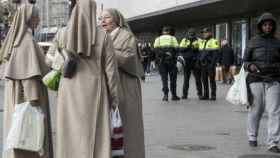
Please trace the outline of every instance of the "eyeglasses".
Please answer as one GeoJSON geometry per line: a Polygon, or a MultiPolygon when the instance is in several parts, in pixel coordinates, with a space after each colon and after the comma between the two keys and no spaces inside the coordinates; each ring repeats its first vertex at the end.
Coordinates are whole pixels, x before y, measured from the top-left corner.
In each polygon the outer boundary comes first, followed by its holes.
{"type": "Polygon", "coordinates": [[[110,16],[103,16],[102,18],[102,16],[97,19],[101,21],[103,20],[113,18],[110,16]]]}

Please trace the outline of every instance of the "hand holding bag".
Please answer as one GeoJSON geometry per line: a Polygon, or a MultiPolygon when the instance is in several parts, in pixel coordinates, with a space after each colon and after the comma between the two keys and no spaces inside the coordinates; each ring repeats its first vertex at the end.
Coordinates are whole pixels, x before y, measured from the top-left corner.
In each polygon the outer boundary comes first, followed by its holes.
{"type": "Polygon", "coordinates": [[[65,49],[59,48],[58,48],[55,54],[54,59],[52,65],[52,69],[54,69],[50,72],[45,76],[44,75],[43,81],[44,85],[50,89],[53,90],[57,91],[58,89],[61,76],[61,74],[66,78],[72,78],[75,74],[77,70],[77,66],[78,58],[74,53],[65,49]]]}
{"type": "Polygon", "coordinates": [[[236,66],[234,65],[232,66],[230,66],[230,73],[232,76],[236,75],[236,66]]]}
{"type": "Polygon", "coordinates": [[[25,103],[17,104],[15,106],[15,110],[12,117],[12,123],[10,129],[8,133],[7,139],[5,143],[4,150],[17,149],[24,150],[28,151],[37,152],[42,156],[44,151],[43,152],[44,137],[45,133],[44,132],[44,115],[41,110],[39,106],[33,107],[30,102],[23,102],[25,103]]]}
{"type": "Polygon", "coordinates": [[[54,71],[55,70],[61,71],[65,61],[64,58],[64,56],[62,56],[61,49],[56,49],[56,51],[52,60],[52,64],[51,67],[54,71]]]}

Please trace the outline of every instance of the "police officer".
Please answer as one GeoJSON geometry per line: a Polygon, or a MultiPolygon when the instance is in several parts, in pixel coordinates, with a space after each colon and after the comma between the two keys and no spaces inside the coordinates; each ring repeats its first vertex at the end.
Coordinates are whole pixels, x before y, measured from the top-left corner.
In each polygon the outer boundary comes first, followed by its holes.
{"type": "Polygon", "coordinates": [[[188,31],[187,36],[186,38],[183,38],[180,44],[180,54],[184,59],[186,64],[184,66],[184,75],[183,94],[182,99],[187,99],[188,97],[189,82],[191,74],[192,71],[195,78],[195,79],[197,91],[197,96],[198,94],[199,99],[202,99],[202,92],[201,73],[200,66],[198,61],[199,53],[200,39],[198,38],[197,37],[194,29],[192,28],[191,27],[188,31]]]}
{"type": "Polygon", "coordinates": [[[162,30],[162,35],[155,40],[154,45],[154,46],[156,53],[157,62],[159,66],[159,71],[161,76],[162,82],[163,87],[162,90],[164,94],[163,101],[168,101],[168,95],[169,91],[168,84],[168,74],[170,78],[170,88],[172,96],[172,100],[176,101],[181,99],[177,96],[176,90],[177,74],[177,69],[176,65],[177,61],[178,44],[177,39],[173,36],[171,35],[173,31],[173,29],[169,26],[165,26],[162,30]]]}
{"type": "Polygon", "coordinates": [[[200,43],[200,57],[201,71],[201,75],[203,87],[203,95],[202,99],[205,100],[209,100],[209,80],[210,82],[211,92],[211,96],[210,100],[216,100],[216,88],[215,73],[216,65],[218,61],[219,45],[217,40],[212,37],[212,33],[210,29],[205,27],[202,31],[203,40],[200,43]]]}

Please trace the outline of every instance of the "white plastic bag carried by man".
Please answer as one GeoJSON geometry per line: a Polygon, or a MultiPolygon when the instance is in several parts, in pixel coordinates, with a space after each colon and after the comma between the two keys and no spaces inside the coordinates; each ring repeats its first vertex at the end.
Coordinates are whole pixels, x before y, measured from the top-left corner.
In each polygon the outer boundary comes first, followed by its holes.
{"type": "Polygon", "coordinates": [[[248,73],[249,72],[245,72],[244,68],[242,65],[240,72],[235,76],[234,77],[234,83],[229,90],[226,97],[226,100],[235,105],[249,105],[248,96],[248,94],[246,80],[248,73]]]}
{"type": "Polygon", "coordinates": [[[17,104],[15,106],[15,110],[12,117],[12,124],[7,137],[5,144],[5,150],[10,150],[17,149],[30,151],[37,152],[41,155],[43,155],[44,134],[44,116],[40,108],[41,107],[36,107],[31,105],[30,102],[23,102],[25,103],[17,104]]]}

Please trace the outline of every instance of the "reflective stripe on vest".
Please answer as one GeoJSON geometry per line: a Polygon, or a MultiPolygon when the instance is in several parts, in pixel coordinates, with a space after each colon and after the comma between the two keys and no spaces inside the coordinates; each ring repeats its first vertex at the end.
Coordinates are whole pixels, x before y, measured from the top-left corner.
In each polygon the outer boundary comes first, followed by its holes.
{"type": "Polygon", "coordinates": [[[175,37],[168,35],[163,35],[159,37],[155,40],[154,47],[155,48],[168,46],[177,47],[178,45],[177,39],[175,37]]]}
{"type": "MultiPolygon", "coordinates": [[[[185,48],[189,47],[189,46],[191,43],[191,41],[186,39],[185,37],[181,42],[180,45],[181,48],[185,48]]],[[[195,42],[194,40],[192,44],[194,48],[199,48],[200,46],[199,40],[195,40],[195,42]]]]}
{"type": "Polygon", "coordinates": [[[219,49],[219,45],[217,40],[213,38],[212,38],[208,40],[202,40],[201,44],[200,42],[200,47],[198,47],[202,50],[215,50],[219,49]]]}

